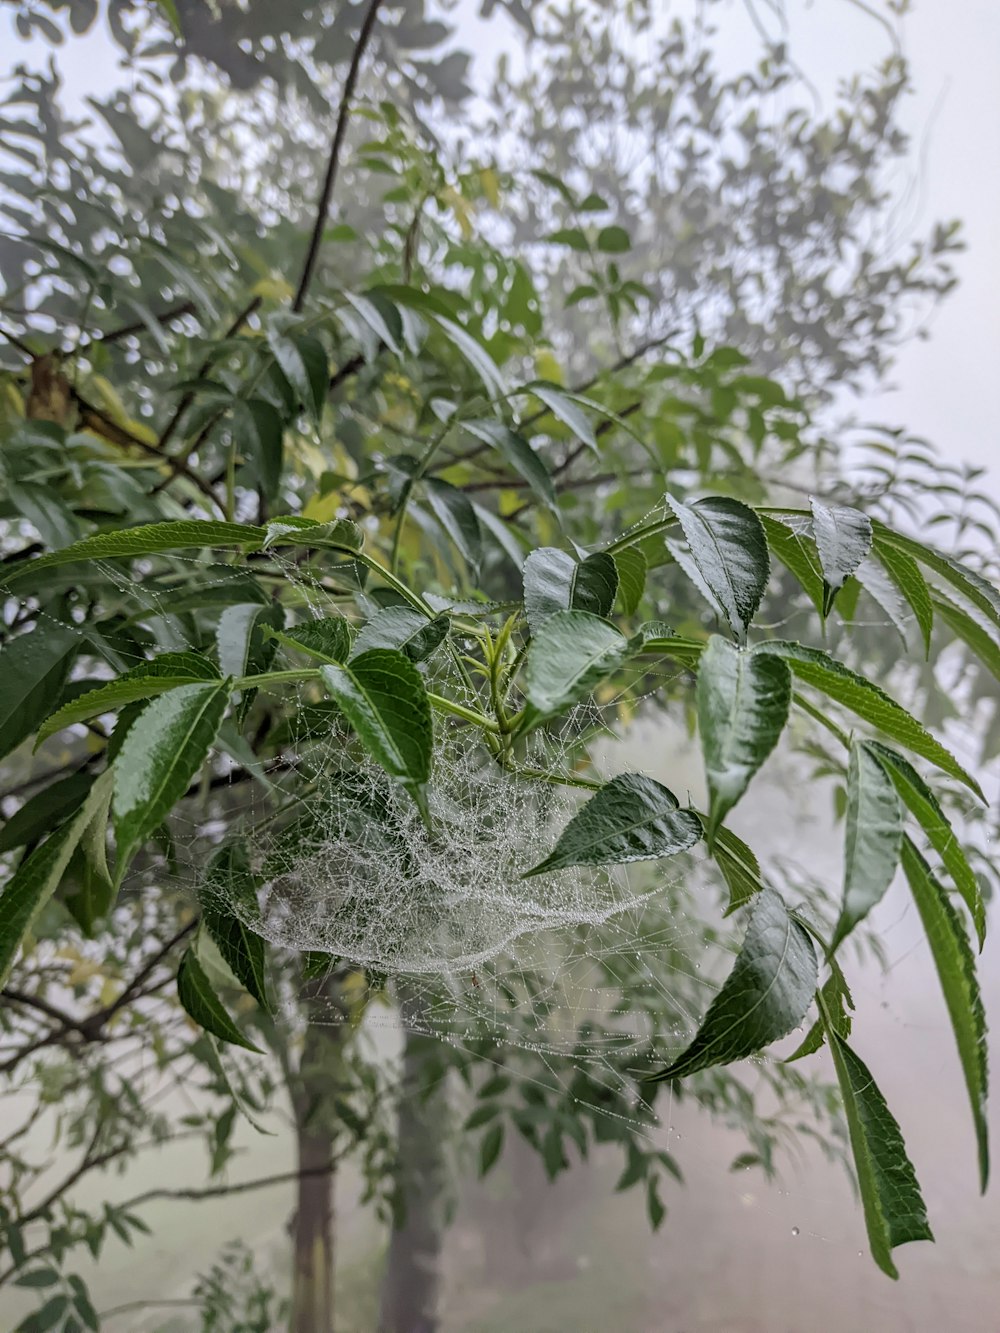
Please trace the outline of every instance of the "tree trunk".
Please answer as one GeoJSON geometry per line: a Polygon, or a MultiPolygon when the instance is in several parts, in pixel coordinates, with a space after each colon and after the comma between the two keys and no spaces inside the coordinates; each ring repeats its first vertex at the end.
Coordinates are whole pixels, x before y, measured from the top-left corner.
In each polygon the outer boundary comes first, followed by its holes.
{"type": "Polygon", "coordinates": [[[334,976],[311,983],[305,1001],[310,1020],[305,1035],[300,1065],[291,1082],[291,1098],[295,1118],[298,1178],[296,1210],[292,1220],[293,1255],[291,1333],[334,1333],[334,1289],[335,1230],[334,1223],[334,1154],[336,1126],[333,1102],[342,1080],[343,1048],[349,1028],[340,1009],[338,983],[334,976]]]}
{"type": "Polygon", "coordinates": [[[438,1333],[441,1280],[441,1257],[448,1218],[450,1199],[447,1153],[448,1107],[443,1066],[437,1041],[414,1032],[422,1013],[422,1004],[414,994],[404,991],[399,994],[402,1017],[407,1029],[403,1063],[403,1081],[398,1112],[397,1218],[391,1234],[382,1294],[379,1325],[380,1333],[438,1333]]]}
{"type": "Polygon", "coordinates": [[[293,1231],[293,1272],[291,1333],[333,1333],[334,1305],[334,1261],[332,1141],[327,1132],[314,1133],[303,1126],[297,1125],[297,1140],[299,1180],[293,1231]]]}

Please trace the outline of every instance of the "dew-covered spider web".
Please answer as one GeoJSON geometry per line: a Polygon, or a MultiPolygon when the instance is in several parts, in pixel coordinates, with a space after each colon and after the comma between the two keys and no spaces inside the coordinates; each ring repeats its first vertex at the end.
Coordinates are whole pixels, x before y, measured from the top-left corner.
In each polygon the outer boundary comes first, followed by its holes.
{"type": "MultiPolygon", "coordinates": [[[[525,877],[547,854],[588,791],[499,768],[472,725],[436,713],[429,830],[410,796],[364,753],[317,682],[277,684],[267,730],[259,720],[263,701],[248,699],[239,727],[227,724],[204,796],[182,803],[171,818],[170,852],[137,869],[126,890],[167,887],[197,904],[223,909],[270,943],[277,999],[298,1023],[308,993],[310,1023],[357,1021],[341,1002],[341,983],[361,979],[378,1001],[365,1009],[365,1027],[422,1033],[488,1060],[485,1051],[519,1054],[528,1081],[544,1076],[567,1086],[583,1071],[589,1089],[608,1089],[610,1118],[626,1114],[645,1124],[653,1113],[636,1076],[662,1066],[689,1043],[731,961],[743,923],[726,919],[727,887],[701,844],[672,858],[620,866],[571,868],[525,877]],[[212,872],[212,856],[225,841],[236,844],[253,881],[212,872]]],[[[625,771],[646,773],[669,785],[682,805],[701,796],[701,764],[684,722],[684,700],[692,697],[676,663],[663,661],[622,679],[616,691],[582,704],[559,726],[533,738],[519,766],[543,774],[604,779],[625,771]],[[638,719],[635,740],[615,740],[628,713],[638,719]],[[667,697],[666,712],[648,696],[667,697]]],[[[288,623],[380,609],[345,565],[325,576],[270,553],[288,623]]],[[[177,597],[107,567],[106,571],[155,632],[161,648],[211,651],[211,643],[185,632],[177,597]]],[[[808,866],[771,858],[766,873],[792,904],[830,913],[839,890],[839,855],[820,866],[811,847],[808,866]]],[[[249,581],[241,568],[174,557],[179,572],[194,564],[203,605],[238,606],[249,581]]],[[[763,1056],[751,1069],[778,1101],[788,1093],[829,1113],[824,1093],[808,1091],[809,1072],[763,1056]]],[[[788,827],[793,847],[809,821],[831,841],[829,804],[817,815],[815,790],[780,791],[775,821],[788,827]]],[[[481,709],[444,648],[420,665],[432,691],[481,709]]],[[[706,1085],[720,1115],[739,1122],[744,1114],[712,1075],[706,1085]]],[[[460,652],[472,650],[469,608],[457,606],[451,639],[460,652]]],[[[268,670],[303,666],[300,653],[278,644],[268,670]]]]}

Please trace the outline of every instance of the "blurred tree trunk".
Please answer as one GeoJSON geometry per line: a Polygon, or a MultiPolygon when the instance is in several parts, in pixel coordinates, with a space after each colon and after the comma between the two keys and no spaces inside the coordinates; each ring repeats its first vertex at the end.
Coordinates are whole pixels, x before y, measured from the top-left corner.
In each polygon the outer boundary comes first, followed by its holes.
{"type": "Polygon", "coordinates": [[[401,987],[398,995],[406,1034],[403,1062],[403,1083],[399,1100],[396,1199],[396,1221],[391,1234],[382,1294],[379,1325],[380,1333],[438,1333],[441,1281],[441,1260],[450,1204],[449,1174],[447,1156],[448,1104],[444,1070],[437,1041],[419,1034],[424,1007],[418,995],[401,987]]]}
{"type": "Polygon", "coordinates": [[[296,1210],[292,1220],[293,1257],[291,1333],[333,1333],[335,1301],[334,1287],[335,1247],[334,1192],[335,1097],[342,1080],[344,1042],[350,1030],[339,1001],[339,984],[334,976],[309,983],[306,996],[306,1010],[309,1017],[300,1064],[291,1081],[291,1098],[295,1120],[298,1178],[296,1210]]]}

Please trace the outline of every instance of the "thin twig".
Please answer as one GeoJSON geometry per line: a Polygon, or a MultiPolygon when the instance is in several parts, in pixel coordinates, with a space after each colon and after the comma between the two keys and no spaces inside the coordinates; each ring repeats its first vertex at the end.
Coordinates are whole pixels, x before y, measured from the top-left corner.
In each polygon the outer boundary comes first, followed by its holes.
{"type": "Polygon", "coordinates": [[[301,311],[313,277],[337,175],[342,147],[349,118],[351,103],[363,55],[371,37],[382,0],[371,0],[362,25],[345,81],[326,170],[309,245],[292,308],[297,313],[301,311]]]}
{"type": "MultiPolygon", "coordinates": [[[[146,331],[149,325],[144,321],[140,320],[94,336],[88,341],[95,343],[107,344],[116,342],[126,337],[146,331]]],[[[165,311],[153,314],[153,319],[159,324],[168,324],[187,315],[197,313],[197,307],[193,301],[188,300],[165,311]]]]}

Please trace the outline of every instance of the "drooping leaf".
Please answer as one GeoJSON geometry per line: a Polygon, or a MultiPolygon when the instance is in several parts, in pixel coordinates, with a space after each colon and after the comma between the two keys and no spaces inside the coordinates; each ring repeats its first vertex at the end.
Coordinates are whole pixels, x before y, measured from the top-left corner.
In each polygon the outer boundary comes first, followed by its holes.
{"type": "Polygon", "coordinates": [[[848,772],[843,898],[841,910],[831,941],[830,952],[834,952],[845,938],[882,898],[890,886],[898,865],[902,835],[902,813],[899,796],[884,766],[862,741],[855,740],[851,748],[848,772]]]}
{"type": "Polygon", "coordinates": [[[397,649],[402,652],[413,662],[420,662],[428,658],[447,637],[450,630],[450,617],[445,611],[430,620],[416,609],[406,606],[389,606],[380,611],[362,627],[354,643],[351,653],[352,659],[374,648],[397,649]]]}
{"type": "MultiPolygon", "coordinates": [[[[821,1002],[825,1007],[826,1019],[840,1037],[846,1040],[850,1037],[852,1028],[852,1013],[855,1006],[845,975],[835,959],[829,959],[830,974],[820,991],[821,1002]]],[[[792,1063],[818,1051],[825,1041],[826,1029],[822,1012],[801,1043],[792,1054],[785,1058],[785,1063],[792,1063]]]]}
{"type": "Polygon", "coordinates": [[[168,652],[135,666],[116,679],[77,696],[51,715],[38,730],[36,747],[49,737],[66,727],[118,709],[131,702],[154,697],[188,682],[218,680],[218,672],[213,663],[199,654],[187,652],[168,652]]]}
{"type": "Polygon", "coordinates": [[[746,641],[747,630],[757,611],[768,581],[770,567],[766,537],[759,516],[745,504],[727,497],[709,497],[689,505],[667,497],[680,525],[688,547],[670,540],[667,544],[670,553],[688,576],[727,621],[741,643],[746,641]]]}
{"type": "Polygon", "coordinates": [[[749,1057],[793,1030],[803,1021],[817,984],[817,959],[809,934],[789,914],[780,895],[766,886],[756,894],[743,944],[733,968],[709,1008],[693,1041],[677,1059],[652,1077],[652,1082],[684,1077],[697,1071],[749,1057]]]}
{"type": "Polygon", "coordinates": [[[604,617],[611,612],[617,590],[618,574],[614,559],[605,553],[596,553],[579,562],[567,553],[556,548],[540,548],[530,553],[525,561],[522,573],[524,606],[530,629],[534,635],[547,617],[561,610],[576,609],[604,617]]]}
{"type": "Polygon", "coordinates": [[[613,556],[618,576],[618,603],[623,615],[632,616],[638,608],[644,592],[648,570],[648,563],[642,551],[637,547],[626,547],[613,556]]]}
{"type": "Polygon", "coordinates": [[[495,448],[507,464],[526,481],[533,492],[548,508],[555,510],[557,502],[553,482],[545,463],[529,442],[501,421],[492,418],[478,421],[462,421],[462,428],[475,437],[495,448]]]}
{"type": "Polygon", "coordinates": [[[15,748],[33,732],[61,691],[72,661],[82,642],[80,633],[72,627],[44,622],[35,629],[8,640],[0,653],[0,759],[15,748]]]}
{"type": "Polygon", "coordinates": [[[729,915],[750,900],[763,886],[761,869],[757,858],[749,846],[723,825],[717,829],[712,849],[712,854],[721,871],[730,891],[730,898],[724,915],[729,915]]]}
{"type": "Polygon", "coordinates": [[[926,655],[929,655],[934,616],[930,592],[917,562],[902,549],[876,539],[873,546],[873,552],[911,608],[922,635],[926,655]]]}
{"type": "Polygon", "coordinates": [[[921,919],[945,999],[969,1096],[976,1136],[981,1189],[985,1192],[989,1171],[987,1103],[988,1087],[986,1022],[973,954],[960,919],[943,888],[910,838],[905,836],[902,847],[902,864],[921,919]]]}
{"type": "Polygon", "coordinates": [[[907,1155],[901,1132],[869,1070],[831,1023],[827,1025],[827,1037],[844,1103],[853,1158],[857,1175],[871,1253],[878,1267],[893,1279],[899,1277],[891,1255],[892,1249],[909,1241],[933,1239],[914,1169],[907,1155]]]}
{"type": "Polygon", "coordinates": [[[328,690],[362,743],[378,764],[412,796],[426,821],[428,817],[425,788],[431,772],[432,742],[431,708],[421,673],[405,653],[394,649],[373,648],[343,666],[324,665],[319,670],[328,690]]]}
{"type": "Polygon", "coordinates": [[[987,668],[996,680],[1000,680],[1000,643],[998,639],[966,612],[941,596],[932,596],[932,604],[938,616],[943,620],[956,636],[970,648],[987,668]]]}
{"type": "Polygon", "coordinates": [[[280,631],[270,630],[270,634],[282,645],[297,650],[324,661],[343,662],[351,651],[352,637],[349,625],[344,616],[335,615],[304,621],[280,631]]]}
{"type": "MultiPolygon", "coordinates": [[[[856,585],[859,593],[862,589],[886,615],[898,632],[905,648],[909,650],[913,632],[913,621],[906,600],[884,568],[874,557],[868,556],[861,563],[840,594],[841,604],[847,599],[851,585],[856,585]]],[[[845,611],[845,621],[856,617],[856,607],[849,614],[845,611]]]]}
{"type": "Polygon", "coordinates": [[[285,325],[284,320],[274,319],[268,331],[268,344],[279,368],[293,390],[299,402],[318,423],[321,416],[326,398],[329,380],[329,369],[326,353],[321,342],[313,336],[285,325]]]}
{"type": "Polygon", "coordinates": [[[93,783],[93,776],[87,772],[78,772],[50,784],[30,798],[6,821],[0,833],[0,854],[38,841],[55,828],[83,803],[93,783]]]}
{"type": "Polygon", "coordinates": [[[587,612],[562,609],[546,619],[532,638],[527,655],[524,673],[524,693],[535,716],[525,721],[554,716],[589,694],[597,683],[623,663],[629,651],[629,642],[612,624],[587,612]]]}
{"type": "Polygon", "coordinates": [[[770,551],[797,579],[820,615],[824,615],[824,578],[815,541],[810,535],[793,529],[777,519],[761,513],[759,517],[764,530],[770,551]]]}
{"type": "Polygon", "coordinates": [[[920,565],[924,565],[953,587],[964,598],[971,603],[1000,631],[1000,593],[987,579],[966,565],[922,543],[897,532],[873,519],[876,548],[881,559],[886,547],[901,552],[920,565]]]}
{"type": "Polygon", "coordinates": [[[0,989],[6,984],[25,936],[40,911],[59,885],[74,852],[90,822],[100,808],[112,779],[112,769],[108,769],[95,780],[84,801],[69,818],[23,860],[0,893],[0,989]]]}
{"type": "Polygon", "coordinates": [[[220,615],[216,632],[216,642],[218,662],[222,675],[236,677],[244,675],[249,670],[253,637],[259,621],[270,612],[270,607],[254,602],[228,605],[220,615]]]}
{"type": "Polygon", "coordinates": [[[427,496],[434,514],[472,571],[477,572],[482,561],[482,532],[474,507],[466,495],[454,485],[432,477],[426,482],[427,496]]]}
{"type": "Polygon", "coordinates": [[[228,681],[185,684],[153,700],[127,734],[116,759],[113,810],[118,859],[117,876],[119,883],[132,853],[145,842],[185,792],[213,745],[229,701],[230,685],[228,681]]]}
{"type": "Polygon", "coordinates": [[[823,614],[828,616],[837,593],[866,557],[872,545],[872,525],[868,516],[853,507],[828,505],[812,497],[810,501],[815,539],[824,578],[824,595],[823,614]]]}
{"type": "Polygon", "coordinates": [[[980,949],[984,945],[986,930],[986,914],[977,878],[968,861],[963,848],[935,794],[917,771],[904,756],[879,742],[867,741],[865,746],[885,768],[903,802],[920,826],[942,861],[972,917],[980,949]]]}
{"type": "Polygon", "coordinates": [[[260,1050],[239,1029],[216,994],[193,949],[189,947],[183,955],[178,969],[177,980],[178,997],[183,1008],[195,1023],[209,1033],[224,1042],[242,1047],[259,1054],[260,1050]]]}
{"type": "Polygon", "coordinates": [[[202,922],[233,975],[267,1013],[273,1012],[267,995],[264,940],[250,929],[245,922],[258,916],[256,889],[244,846],[229,842],[213,856],[201,888],[202,922]]]}
{"type": "Polygon", "coordinates": [[[668,856],[687,850],[702,838],[701,820],[691,811],[679,809],[676,799],[666,787],[650,778],[637,774],[623,774],[607,782],[568,823],[549,856],[526,873],[530,876],[578,865],[619,864],[668,856]]]}
{"type": "Polygon", "coordinates": [[[774,748],[787,720],[791,697],[791,675],[787,665],[778,658],[770,658],[737,647],[718,635],[712,636],[698,666],[697,713],[710,800],[707,834],[710,846],[718,826],[747,789],[748,783],[774,748]]]}
{"type": "Polygon", "coordinates": [[[284,466],[284,424],[280,413],[272,404],[261,398],[252,398],[247,401],[236,399],[233,405],[240,428],[244,430],[252,447],[258,483],[267,497],[273,500],[280,494],[282,474],[284,466]]]}
{"type": "Polygon", "coordinates": [[[763,655],[773,655],[785,658],[797,679],[823,693],[905,747],[936,765],[943,771],[967,785],[981,800],[985,800],[978,783],[936,739],[905,709],[882,689],[821,650],[790,641],[772,640],[756,645],[753,652],[763,655]]]}
{"type": "Polygon", "coordinates": [[[567,426],[579,439],[596,453],[598,449],[597,436],[587,415],[574,399],[557,385],[539,380],[524,386],[523,392],[530,393],[539,399],[557,419],[567,426]]]}

